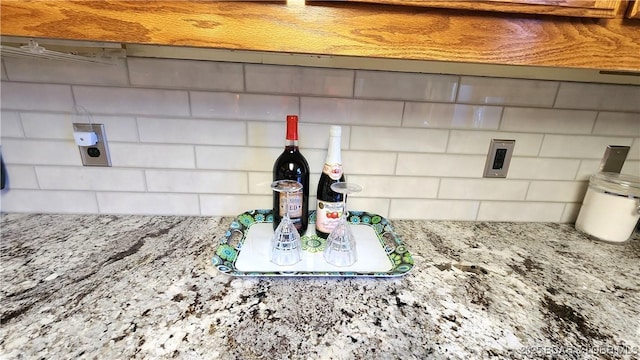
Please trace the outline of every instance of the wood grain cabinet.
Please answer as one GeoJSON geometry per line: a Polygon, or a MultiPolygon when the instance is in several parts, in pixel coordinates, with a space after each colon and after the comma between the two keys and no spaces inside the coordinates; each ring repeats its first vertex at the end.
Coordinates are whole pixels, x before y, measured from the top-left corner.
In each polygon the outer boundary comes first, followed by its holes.
{"type": "Polygon", "coordinates": [[[632,1],[629,5],[627,15],[628,18],[636,19],[640,19],[640,0],[636,0],[638,1],[632,1]]]}
{"type": "MultiPolygon", "coordinates": [[[[628,0],[508,0],[450,1],[410,0],[346,0],[354,2],[364,2],[395,5],[430,7],[439,8],[462,9],[476,11],[489,11],[511,13],[521,13],[580,17],[605,18],[611,18],[622,17],[629,4],[628,0]]],[[[638,5],[636,1],[632,1],[630,5],[636,7],[635,17],[639,14],[637,10],[638,5]]]]}

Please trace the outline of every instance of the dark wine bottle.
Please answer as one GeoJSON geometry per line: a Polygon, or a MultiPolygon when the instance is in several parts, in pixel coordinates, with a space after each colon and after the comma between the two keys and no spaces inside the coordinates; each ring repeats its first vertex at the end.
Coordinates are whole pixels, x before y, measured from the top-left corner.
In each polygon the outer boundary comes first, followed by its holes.
{"type": "MultiPolygon", "coordinates": [[[[288,115],[286,119],[287,123],[285,148],[283,152],[277,159],[274,164],[273,171],[273,181],[285,179],[298,181],[303,187],[301,191],[289,194],[289,207],[288,212],[290,217],[296,228],[301,235],[307,230],[308,222],[309,203],[308,205],[310,175],[309,166],[305,158],[299,150],[298,143],[298,115],[288,115]]],[[[285,194],[274,191],[273,198],[274,230],[279,224],[282,217],[285,213],[285,194]]]]}
{"type": "Polygon", "coordinates": [[[330,131],[329,143],[327,155],[324,167],[318,184],[317,193],[316,224],[316,234],[321,237],[326,239],[339,221],[342,211],[342,203],[343,195],[332,190],[331,185],[337,182],[344,182],[345,178],[343,173],[341,157],[341,126],[331,126],[330,131]]]}

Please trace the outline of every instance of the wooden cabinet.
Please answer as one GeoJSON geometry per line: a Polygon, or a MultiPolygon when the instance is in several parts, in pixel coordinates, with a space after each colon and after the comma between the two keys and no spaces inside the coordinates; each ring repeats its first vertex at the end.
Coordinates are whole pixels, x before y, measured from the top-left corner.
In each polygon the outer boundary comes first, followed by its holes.
{"type": "MultiPolygon", "coordinates": [[[[543,15],[553,15],[579,17],[608,18],[622,17],[629,2],[625,0],[507,0],[449,1],[414,0],[347,0],[345,1],[396,5],[407,6],[414,6],[440,8],[461,9],[476,11],[489,11],[511,13],[523,13],[543,15]]],[[[637,1],[632,2],[637,8],[637,1]]]]}
{"type": "Polygon", "coordinates": [[[632,1],[629,5],[629,7],[627,13],[627,17],[629,18],[636,19],[640,19],[640,0],[636,0],[638,1],[632,1]]]}
{"type": "Polygon", "coordinates": [[[99,1],[47,0],[22,1],[2,0],[0,4],[0,35],[9,36],[94,41],[130,44],[155,45],[236,51],[240,50],[274,53],[292,53],[331,58],[348,57],[490,65],[520,65],[605,70],[615,72],[640,72],[640,21],[619,18],[605,19],[502,14],[491,12],[475,12],[419,7],[333,2],[302,6],[288,6],[282,3],[181,0],[134,1],[104,0],[99,1]]]}

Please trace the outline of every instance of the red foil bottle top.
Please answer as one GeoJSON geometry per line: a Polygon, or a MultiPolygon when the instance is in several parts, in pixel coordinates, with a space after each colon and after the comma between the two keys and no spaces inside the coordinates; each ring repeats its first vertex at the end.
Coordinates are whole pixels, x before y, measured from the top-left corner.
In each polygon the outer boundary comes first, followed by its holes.
{"type": "Polygon", "coordinates": [[[298,140],[298,116],[296,115],[287,115],[286,119],[287,123],[286,140],[298,140]]]}

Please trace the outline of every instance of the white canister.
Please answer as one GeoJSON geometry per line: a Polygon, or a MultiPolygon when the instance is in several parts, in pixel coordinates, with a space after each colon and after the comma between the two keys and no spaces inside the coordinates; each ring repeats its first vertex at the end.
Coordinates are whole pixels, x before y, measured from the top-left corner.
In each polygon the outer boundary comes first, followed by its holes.
{"type": "Polygon", "coordinates": [[[575,224],[576,229],[604,241],[621,243],[629,240],[634,231],[640,217],[640,177],[622,174],[602,172],[590,176],[589,186],[575,224]]]}

